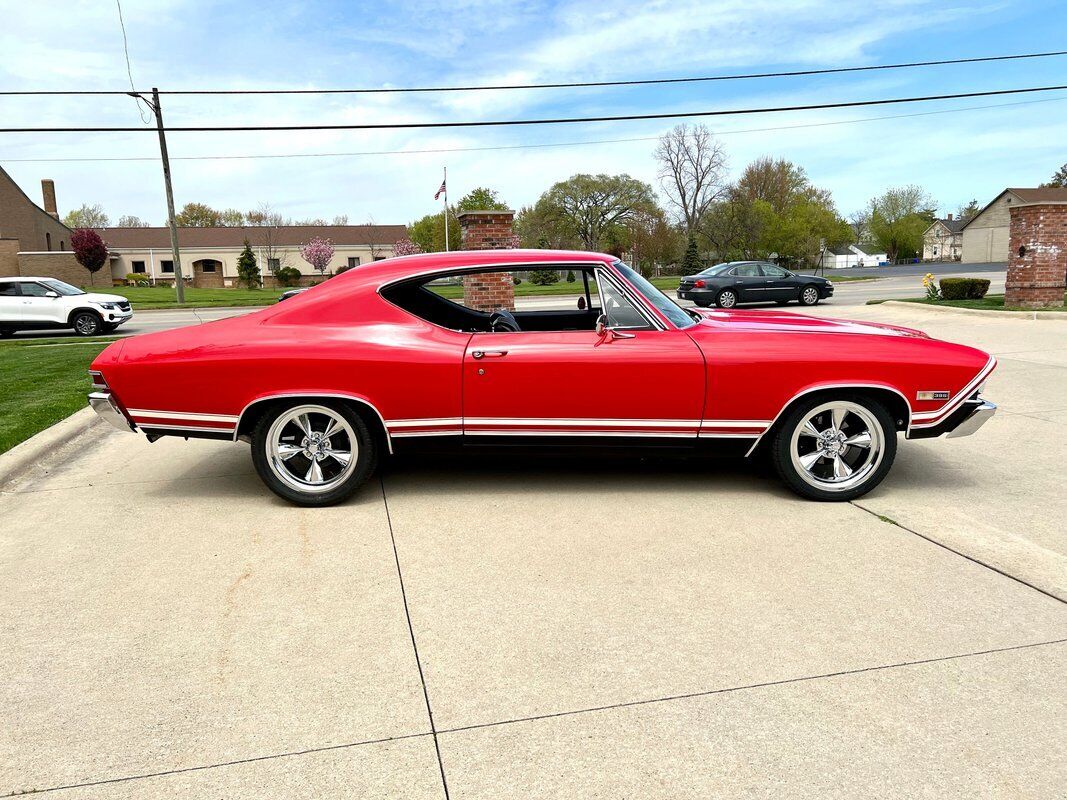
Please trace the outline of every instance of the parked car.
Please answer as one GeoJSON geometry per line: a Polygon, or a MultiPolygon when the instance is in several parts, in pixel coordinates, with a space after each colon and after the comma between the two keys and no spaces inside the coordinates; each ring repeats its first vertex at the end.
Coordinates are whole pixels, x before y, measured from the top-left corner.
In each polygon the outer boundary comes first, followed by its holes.
{"type": "Polygon", "coordinates": [[[796,301],[803,305],[811,306],[833,295],[834,285],[828,279],[812,275],[799,275],[771,263],[755,261],[741,261],[717,264],[695,275],[681,278],[677,292],[678,298],[692,300],[697,306],[707,307],[713,304],[721,308],[731,308],[741,303],[773,301],[781,305],[796,301]]]}
{"type": "Polygon", "coordinates": [[[307,290],[308,287],[300,287],[287,290],[280,295],[277,302],[281,302],[285,300],[298,295],[307,290]]]}
{"type": "Polygon", "coordinates": [[[163,436],[247,441],[257,473],[271,490],[294,503],[312,506],[339,502],[369,478],[382,454],[446,446],[482,453],[540,445],[571,448],[669,448],[686,453],[745,456],[768,453],[785,483],[802,496],[819,500],[849,500],[868,492],[882,480],[895,458],[898,436],[921,438],[974,433],[996,410],[979,394],[996,361],[980,350],[896,326],[809,317],[780,311],[701,311],[682,308],[630,267],[611,255],[562,251],[508,250],[440,253],[389,259],[346,273],[274,307],[200,326],[127,338],[109,345],[93,363],[91,405],[118,429],[143,432],[151,441],[163,436]],[[508,309],[506,274],[542,269],[574,270],[583,297],[556,310],[508,309]],[[447,279],[459,275],[472,295],[464,301],[447,279]]]}
{"type": "Polygon", "coordinates": [[[0,336],[9,337],[19,330],[71,328],[80,336],[89,336],[110,333],[133,317],[132,305],[125,297],[113,294],[90,293],[54,278],[19,277],[15,278],[0,278],[0,336]]]}

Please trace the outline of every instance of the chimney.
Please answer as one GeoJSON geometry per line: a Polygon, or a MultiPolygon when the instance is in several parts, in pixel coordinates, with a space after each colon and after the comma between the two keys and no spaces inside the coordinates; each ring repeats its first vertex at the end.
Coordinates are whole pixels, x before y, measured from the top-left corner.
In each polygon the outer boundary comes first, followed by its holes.
{"type": "Polygon", "coordinates": [[[59,218],[57,207],[54,181],[51,179],[43,179],[42,183],[43,207],[46,212],[58,220],[59,218]]]}
{"type": "Polygon", "coordinates": [[[951,212],[947,214],[947,221],[950,221],[950,223],[953,219],[953,215],[951,212]]]}
{"type": "MultiPolygon", "coordinates": [[[[459,212],[458,217],[462,233],[462,247],[466,250],[510,249],[516,246],[512,225],[514,211],[475,210],[459,212]]],[[[464,278],[464,306],[482,311],[515,310],[514,285],[510,272],[485,273],[464,278]]]]}

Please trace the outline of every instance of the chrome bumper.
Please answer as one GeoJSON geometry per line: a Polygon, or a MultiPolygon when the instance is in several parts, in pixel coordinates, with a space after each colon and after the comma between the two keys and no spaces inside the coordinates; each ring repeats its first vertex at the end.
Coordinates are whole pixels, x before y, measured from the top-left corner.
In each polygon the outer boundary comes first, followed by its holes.
{"type": "Polygon", "coordinates": [[[969,416],[962,421],[952,430],[948,432],[946,438],[956,438],[971,435],[984,425],[995,414],[997,407],[994,403],[987,401],[982,401],[969,416]]]}
{"type": "Polygon", "coordinates": [[[114,402],[110,392],[93,392],[88,395],[88,403],[98,415],[118,430],[129,432],[135,432],[134,427],[114,402]]]}

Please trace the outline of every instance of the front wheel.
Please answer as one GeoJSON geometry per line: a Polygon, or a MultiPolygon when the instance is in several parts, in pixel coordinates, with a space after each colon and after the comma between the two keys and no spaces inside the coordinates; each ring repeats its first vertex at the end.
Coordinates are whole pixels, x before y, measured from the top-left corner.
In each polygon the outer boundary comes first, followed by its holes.
{"type": "Polygon", "coordinates": [[[782,419],[773,439],[772,454],[777,471],[786,484],[801,497],[823,501],[846,501],[860,497],[878,485],[889,471],[896,454],[896,429],[892,416],[878,403],[862,395],[844,395],[833,400],[824,396],[802,400],[782,419]]]}
{"type": "Polygon", "coordinates": [[[0,328],[0,338],[9,338],[13,336],[16,332],[16,330],[12,328],[0,328]]]}
{"type": "Polygon", "coordinates": [[[736,306],[738,299],[736,292],[731,289],[725,289],[718,294],[716,301],[717,305],[721,308],[732,308],[736,306]]]}
{"type": "Polygon", "coordinates": [[[81,336],[94,336],[101,332],[103,325],[101,318],[95,313],[91,311],[83,311],[77,313],[72,320],[72,325],[75,333],[81,336]]]}
{"type": "Polygon", "coordinates": [[[802,289],[799,296],[799,303],[805,306],[815,306],[819,301],[819,294],[818,289],[814,286],[810,285],[803,288],[802,289]]]}
{"type": "Polygon", "coordinates": [[[347,405],[306,402],[276,407],[266,413],[258,422],[252,436],[252,458],[257,472],[268,488],[284,499],[301,506],[328,506],[345,500],[372,474],[377,460],[376,443],[363,419],[347,405]]]}

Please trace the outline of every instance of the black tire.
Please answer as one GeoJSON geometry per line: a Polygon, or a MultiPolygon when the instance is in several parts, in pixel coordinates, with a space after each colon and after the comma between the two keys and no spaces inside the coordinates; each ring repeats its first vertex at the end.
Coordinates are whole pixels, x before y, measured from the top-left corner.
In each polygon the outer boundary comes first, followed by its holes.
{"type": "Polygon", "coordinates": [[[343,402],[310,399],[305,401],[296,399],[274,406],[263,415],[254,428],[251,439],[252,459],[257,473],[271,491],[286,500],[299,506],[318,507],[333,505],[350,497],[373,473],[377,464],[377,443],[363,418],[349,405],[343,402]],[[354,444],[358,449],[354,466],[345,478],[335,486],[324,491],[303,491],[280,478],[272,464],[270,451],[270,438],[273,425],[284,415],[300,407],[317,407],[327,409],[343,418],[350,428],[355,440],[349,443],[350,452],[354,444]]]}
{"type": "Polygon", "coordinates": [[[0,338],[10,338],[16,333],[16,329],[10,328],[0,328],[0,338]]]}
{"type": "Polygon", "coordinates": [[[798,296],[798,300],[801,305],[806,306],[812,306],[817,305],[820,299],[818,287],[812,284],[801,287],[798,296]]]}
{"type": "Polygon", "coordinates": [[[738,297],[736,291],[732,289],[724,289],[716,296],[716,305],[720,308],[735,308],[738,302],[738,297]]]}
{"type": "Polygon", "coordinates": [[[104,334],[110,334],[117,330],[118,326],[117,324],[104,323],[101,329],[104,334]]]}
{"type": "MultiPolygon", "coordinates": [[[[771,459],[780,477],[789,488],[802,497],[818,501],[841,502],[852,500],[864,495],[876,487],[884,478],[892,466],[897,450],[897,432],[893,417],[879,402],[861,394],[842,394],[836,395],[818,394],[803,398],[785,413],[775,426],[770,451],[771,459]],[[822,406],[835,403],[850,404],[863,408],[880,429],[880,455],[854,485],[831,489],[813,485],[811,473],[806,479],[794,458],[793,449],[794,432],[822,406]]],[[[866,456],[861,446],[855,455],[866,456]]],[[[849,424],[846,416],[846,423],[840,427],[846,428],[849,424]]],[[[857,414],[854,419],[864,422],[857,414]]]]}
{"type": "Polygon", "coordinates": [[[75,313],[71,319],[72,326],[75,333],[80,336],[92,336],[99,335],[103,329],[103,323],[101,318],[96,312],[84,310],[75,313]]]}
{"type": "Polygon", "coordinates": [[[775,303],[780,306],[784,306],[788,305],[790,301],[786,300],[779,300],[775,301],[775,303]]]}
{"type": "Polygon", "coordinates": [[[694,302],[697,307],[703,308],[707,308],[711,305],[710,301],[704,300],[695,300],[694,302]]]}

